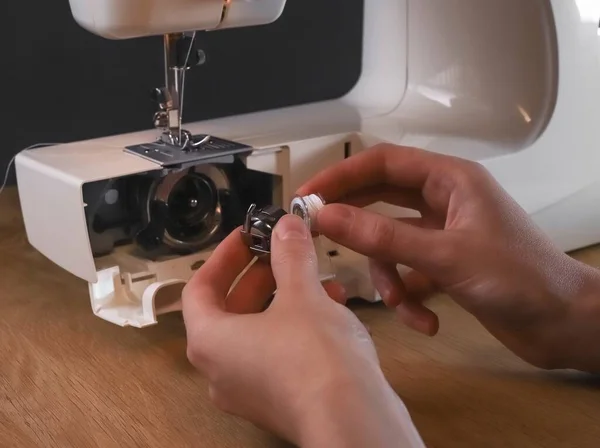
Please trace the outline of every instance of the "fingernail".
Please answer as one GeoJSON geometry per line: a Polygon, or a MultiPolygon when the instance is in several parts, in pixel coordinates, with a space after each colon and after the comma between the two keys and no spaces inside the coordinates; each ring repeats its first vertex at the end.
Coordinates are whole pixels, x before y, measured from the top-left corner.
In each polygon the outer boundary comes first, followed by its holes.
{"type": "Polygon", "coordinates": [[[382,288],[381,292],[380,290],[380,295],[385,305],[389,308],[394,309],[398,307],[400,303],[400,300],[398,300],[397,296],[393,294],[391,288],[382,288]]]}
{"type": "Polygon", "coordinates": [[[304,222],[300,217],[293,215],[286,215],[277,224],[275,228],[275,234],[279,240],[298,240],[307,239],[308,234],[308,230],[304,222]]]}

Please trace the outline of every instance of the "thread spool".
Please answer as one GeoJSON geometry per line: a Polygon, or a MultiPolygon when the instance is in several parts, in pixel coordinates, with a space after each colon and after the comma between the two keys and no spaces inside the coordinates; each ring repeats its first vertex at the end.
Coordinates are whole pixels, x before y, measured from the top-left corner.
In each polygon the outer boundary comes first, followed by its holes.
{"type": "Polygon", "coordinates": [[[311,232],[316,244],[317,253],[320,254],[319,259],[319,269],[322,279],[329,281],[335,279],[336,275],[333,260],[331,256],[324,246],[322,236],[315,232],[314,225],[316,221],[316,215],[325,205],[324,199],[317,193],[302,197],[298,196],[293,199],[290,206],[291,213],[301,217],[307,227],[311,232]]]}
{"type": "Polygon", "coordinates": [[[316,216],[319,210],[323,208],[325,204],[325,202],[321,196],[317,194],[312,194],[304,197],[297,196],[293,199],[290,207],[291,213],[296,215],[302,218],[307,226],[312,231],[314,231],[313,227],[316,220],[316,216]]]}

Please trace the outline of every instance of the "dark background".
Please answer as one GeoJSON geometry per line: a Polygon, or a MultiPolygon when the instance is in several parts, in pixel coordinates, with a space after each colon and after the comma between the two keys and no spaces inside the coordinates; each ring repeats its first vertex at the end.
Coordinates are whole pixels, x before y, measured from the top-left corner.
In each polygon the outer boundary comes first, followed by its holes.
{"type": "MultiPolygon", "coordinates": [[[[0,185],[7,165],[14,154],[32,144],[67,142],[152,128],[152,118],[156,108],[149,95],[152,89],[163,85],[162,37],[112,41],[96,36],[79,27],[71,16],[68,0],[21,0],[3,5],[4,41],[10,47],[13,41],[14,55],[8,48],[1,64],[2,70],[8,77],[4,107],[4,144],[0,146],[0,185]]],[[[363,0],[289,0],[284,13],[277,22],[265,26],[198,34],[198,44],[208,55],[208,64],[189,71],[186,80],[184,121],[188,122],[336,98],[350,90],[359,78],[361,67],[363,0]]],[[[10,183],[14,183],[14,174],[10,173],[10,183]]]]}

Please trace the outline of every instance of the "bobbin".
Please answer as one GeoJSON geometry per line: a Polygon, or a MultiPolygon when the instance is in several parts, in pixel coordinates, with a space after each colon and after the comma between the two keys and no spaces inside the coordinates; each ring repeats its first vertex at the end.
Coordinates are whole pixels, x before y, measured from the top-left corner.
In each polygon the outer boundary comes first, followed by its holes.
{"type": "Polygon", "coordinates": [[[291,202],[290,209],[291,213],[301,217],[304,221],[308,228],[312,231],[314,230],[313,226],[316,220],[316,216],[319,210],[320,210],[324,207],[325,203],[324,199],[319,194],[311,194],[307,196],[296,196],[291,202]]]}

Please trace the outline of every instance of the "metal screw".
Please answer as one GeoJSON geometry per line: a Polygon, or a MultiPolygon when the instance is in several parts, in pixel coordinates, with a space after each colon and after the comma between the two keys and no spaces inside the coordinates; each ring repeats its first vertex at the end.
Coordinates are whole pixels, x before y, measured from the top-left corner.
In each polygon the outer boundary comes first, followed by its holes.
{"type": "Polygon", "coordinates": [[[163,129],[167,127],[168,125],[168,116],[166,112],[162,111],[155,113],[154,118],[154,126],[157,128],[163,129]]]}
{"type": "Polygon", "coordinates": [[[197,61],[197,66],[203,65],[205,64],[207,60],[207,56],[204,50],[200,49],[198,49],[196,53],[197,61]]]}

